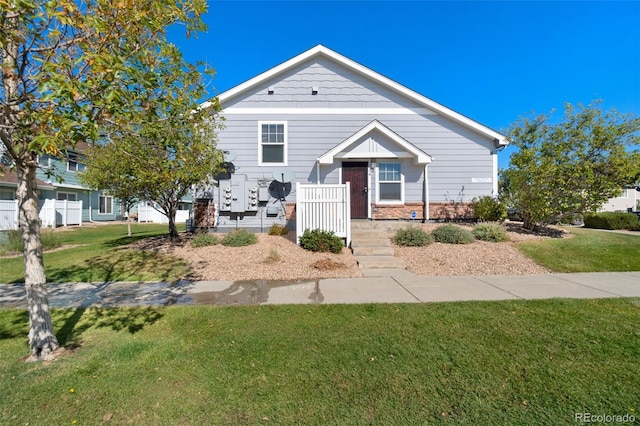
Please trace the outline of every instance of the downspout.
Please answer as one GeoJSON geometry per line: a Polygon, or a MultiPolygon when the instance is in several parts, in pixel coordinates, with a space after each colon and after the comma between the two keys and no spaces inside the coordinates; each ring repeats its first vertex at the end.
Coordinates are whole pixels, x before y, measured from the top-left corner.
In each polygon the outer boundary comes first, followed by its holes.
{"type": "Polygon", "coordinates": [[[316,159],[316,184],[320,184],[320,158],[316,159]]]}
{"type": "Polygon", "coordinates": [[[496,150],[492,153],[493,167],[493,178],[492,180],[493,184],[492,189],[492,193],[493,197],[497,197],[498,195],[498,150],[496,150]]]}
{"type": "Polygon", "coordinates": [[[430,220],[430,214],[429,210],[430,198],[429,190],[428,175],[428,163],[426,163],[424,169],[424,189],[425,195],[424,216],[424,220],[426,221],[430,220]]]}

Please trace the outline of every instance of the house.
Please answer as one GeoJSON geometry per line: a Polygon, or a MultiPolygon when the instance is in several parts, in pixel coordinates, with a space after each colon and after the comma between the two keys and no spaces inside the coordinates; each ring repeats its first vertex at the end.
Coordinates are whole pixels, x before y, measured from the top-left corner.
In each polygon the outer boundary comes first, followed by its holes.
{"type": "Polygon", "coordinates": [[[611,198],[601,207],[599,211],[608,212],[614,212],[619,211],[623,212],[632,211],[640,211],[640,186],[629,185],[624,187],[621,194],[617,197],[611,198]]]}
{"type": "Polygon", "coordinates": [[[435,220],[472,217],[471,201],[475,197],[497,194],[497,153],[508,144],[505,136],[398,83],[322,45],[318,45],[218,95],[226,125],[219,133],[217,147],[225,153],[227,171],[219,177],[220,188],[211,192],[218,207],[218,228],[246,227],[260,229],[295,218],[295,183],[329,184],[350,182],[351,218],[376,220],[391,219],[435,220]]]}

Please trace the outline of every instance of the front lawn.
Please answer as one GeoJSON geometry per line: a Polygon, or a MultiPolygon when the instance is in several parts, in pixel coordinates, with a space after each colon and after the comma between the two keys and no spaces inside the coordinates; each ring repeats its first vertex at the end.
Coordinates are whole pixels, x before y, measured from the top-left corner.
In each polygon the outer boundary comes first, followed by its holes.
{"type": "MultiPolygon", "coordinates": [[[[154,252],[128,249],[126,245],[141,239],[166,235],[168,232],[167,225],[149,224],[132,224],[132,237],[127,237],[126,224],[107,224],[109,225],[87,226],[72,228],[58,228],[53,234],[62,248],[44,254],[45,269],[48,282],[93,282],[116,281],[153,281],[172,280],[182,277],[186,272],[186,263],[180,259],[154,252]]],[[[22,256],[0,258],[0,283],[24,282],[24,265],[22,256]]]]}
{"type": "Polygon", "coordinates": [[[572,238],[550,239],[524,242],[517,245],[518,249],[537,263],[555,272],[596,272],[619,271],[640,271],[640,235],[629,235],[603,231],[580,228],[571,228],[572,238]]]}
{"type": "Polygon", "coordinates": [[[638,394],[640,379],[639,300],[633,299],[478,302],[407,305],[357,305],[143,308],[54,310],[53,316],[59,339],[71,349],[56,361],[47,363],[24,363],[20,360],[27,354],[27,313],[21,310],[0,310],[0,424],[62,425],[67,424],[348,424],[520,424],[524,425],[573,424],[578,413],[640,416],[638,394]]]}

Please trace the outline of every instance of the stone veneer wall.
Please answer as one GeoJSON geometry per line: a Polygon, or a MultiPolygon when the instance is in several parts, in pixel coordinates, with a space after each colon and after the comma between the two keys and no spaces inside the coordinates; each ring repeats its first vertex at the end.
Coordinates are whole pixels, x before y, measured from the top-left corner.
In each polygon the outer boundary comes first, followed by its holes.
{"type": "MultiPolygon", "coordinates": [[[[380,205],[372,204],[372,219],[377,220],[387,219],[396,220],[407,220],[411,219],[411,212],[416,211],[416,220],[424,220],[424,202],[416,202],[414,203],[407,203],[399,205],[380,205]]],[[[430,203],[429,208],[429,216],[430,220],[455,220],[474,219],[474,214],[472,203],[448,202],[442,203],[430,203]]]]}

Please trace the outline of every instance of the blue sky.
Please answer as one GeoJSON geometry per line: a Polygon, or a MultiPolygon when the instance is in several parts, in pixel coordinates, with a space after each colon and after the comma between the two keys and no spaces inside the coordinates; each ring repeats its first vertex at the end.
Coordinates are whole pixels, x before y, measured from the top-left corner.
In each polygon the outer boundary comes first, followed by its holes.
{"type": "MultiPolygon", "coordinates": [[[[318,44],[322,44],[438,102],[496,130],[503,131],[521,116],[534,112],[540,114],[556,109],[556,116],[560,119],[564,102],[589,104],[596,99],[603,99],[603,108],[640,115],[640,1],[577,2],[456,1],[223,1],[211,0],[205,20],[209,28],[207,33],[187,40],[175,29],[170,32],[170,39],[179,46],[188,62],[205,61],[216,69],[211,95],[227,90],[318,44]]],[[[500,168],[508,166],[509,148],[499,156],[500,168]]]]}

